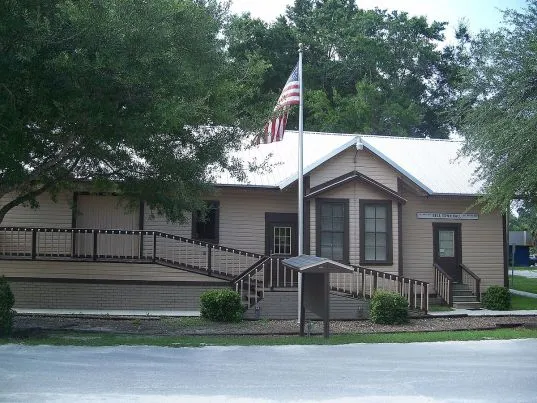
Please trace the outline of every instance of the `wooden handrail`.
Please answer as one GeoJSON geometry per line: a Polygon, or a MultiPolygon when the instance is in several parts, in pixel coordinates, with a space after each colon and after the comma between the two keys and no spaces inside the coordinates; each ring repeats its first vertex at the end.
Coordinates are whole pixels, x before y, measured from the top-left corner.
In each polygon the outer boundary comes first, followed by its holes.
{"type": "Polygon", "coordinates": [[[466,272],[469,276],[473,278],[475,282],[475,286],[473,292],[477,299],[477,301],[480,301],[480,288],[481,278],[478,276],[466,266],[464,264],[460,263],[459,265],[462,271],[466,272]]]}
{"type": "Polygon", "coordinates": [[[451,281],[454,281],[453,277],[452,277],[443,269],[436,263],[434,263],[434,268],[439,271],[451,281]]]}
{"type": "Polygon", "coordinates": [[[436,293],[451,307],[453,303],[453,283],[454,281],[452,277],[436,263],[433,263],[434,273],[434,284],[436,293]]]}
{"type": "Polygon", "coordinates": [[[479,276],[478,276],[465,265],[461,263],[459,265],[461,269],[465,271],[472,277],[477,281],[479,281],[481,280],[479,276]]]}

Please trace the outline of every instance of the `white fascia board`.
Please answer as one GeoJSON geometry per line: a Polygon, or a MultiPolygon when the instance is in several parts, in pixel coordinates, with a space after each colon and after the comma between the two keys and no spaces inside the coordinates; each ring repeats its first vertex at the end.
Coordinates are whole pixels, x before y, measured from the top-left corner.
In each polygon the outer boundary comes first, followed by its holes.
{"type": "Polygon", "coordinates": [[[418,186],[428,193],[428,194],[433,195],[434,191],[427,186],[422,182],[418,180],[418,179],[388,157],[383,153],[374,147],[370,144],[362,137],[360,137],[362,144],[368,149],[380,158],[382,159],[394,168],[403,174],[418,186]]]}
{"type": "MultiPolygon", "coordinates": [[[[352,140],[335,149],[318,160],[302,169],[304,175],[310,172],[322,164],[340,153],[350,147],[356,144],[358,136],[354,136],[352,140]]],[[[281,189],[283,189],[290,185],[294,182],[298,180],[298,173],[290,176],[280,182],[279,187],[281,189]]]]}

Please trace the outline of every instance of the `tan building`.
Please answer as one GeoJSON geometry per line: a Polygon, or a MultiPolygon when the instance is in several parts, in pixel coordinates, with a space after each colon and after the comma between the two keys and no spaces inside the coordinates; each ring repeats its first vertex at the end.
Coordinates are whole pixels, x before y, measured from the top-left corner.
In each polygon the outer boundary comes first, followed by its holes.
{"type": "MultiPolygon", "coordinates": [[[[124,210],[117,196],[81,193],[63,193],[53,203],[47,195],[40,197],[40,209],[17,207],[8,213],[0,230],[0,273],[8,277],[14,290],[18,309],[120,309],[181,311],[198,309],[200,292],[215,287],[232,287],[240,291],[251,308],[247,315],[259,314],[272,317],[296,317],[296,277],[280,265],[280,259],[297,253],[297,216],[296,133],[288,132],[282,142],[259,146],[237,155],[245,161],[268,161],[269,170],[249,172],[246,183],[241,183],[224,172],[215,174],[215,192],[207,197],[210,209],[206,220],[199,220],[195,212],[187,223],[175,224],[149,212],[142,201],[137,209],[124,210]]],[[[316,133],[304,133],[304,168],[305,184],[304,207],[304,253],[330,258],[356,267],[353,275],[332,275],[332,315],[352,318],[364,316],[368,305],[362,302],[377,288],[391,289],[404,295],[412,306],[426,310],[429,295],[451,304],[475,304],[489,285],[504,285],[506,280],[506,246],[505,219],[500,212],[483,214],[475,204],[481,188],[471,180],[475,165],[457,155],[461,143],[453,141],[316,133]]]]}

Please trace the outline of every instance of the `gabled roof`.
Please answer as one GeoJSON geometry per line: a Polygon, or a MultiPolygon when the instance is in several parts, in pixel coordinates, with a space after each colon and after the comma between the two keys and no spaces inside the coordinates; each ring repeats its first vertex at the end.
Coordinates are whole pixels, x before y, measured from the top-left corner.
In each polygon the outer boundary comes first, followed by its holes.
{"type": "MultiPolygon", "coordinates": [[[[463,142],[450,140],[439,140],[348,134],[304,132],[304,171],[305,175],[348,148],[356,147],[357,142],[384,161],[409,180],[430,195],[480,195],[481,184],[474,182],[472,176],[478,165],[466,158],[458,155],[463,142]]],[[[270,168],[262,172],[248,172],[246,182],[240,182],[225,171],[219,174],[214,178],[217,185],[268,187],[283,189],[297,180],[298,133],[294,131],[286,131],[283,141],[259,146],[239,152],[234,156],[246,162],[261,163],[266,159],[270,168]]]]}

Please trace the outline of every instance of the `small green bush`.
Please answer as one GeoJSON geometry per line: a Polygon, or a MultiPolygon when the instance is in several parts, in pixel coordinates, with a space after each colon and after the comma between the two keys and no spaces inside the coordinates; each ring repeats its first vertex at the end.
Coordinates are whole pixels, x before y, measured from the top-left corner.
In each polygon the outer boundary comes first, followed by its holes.
{"type": "Polygon", "coordinates": [[[0,336],[6,336],[11,334],[13,323],[14,312],[12,309],[15,301],[14,296],[10,288],[9,284],[4,276],[0,276],[0,336]]]}
{"type": "Polygon", "coordinates": [[[492,286],[483,294],[482,301],[483,307],[493,310],[509,310],[511,307],[511,296],[509,291],[506,287],[496,286],[492,286]]]}
{"type": "Polygon", "coordinates": [[[211,290],[206,292],[201,295],[201,317],[209,320],[221,322],[236,322],[241,321],[244,310],[242,303],[241,305],[240,295],[236,292],[229,289],[219,289],[217,290],[211,290]]]}
{"type": "Polygon", "coordinates": [[[385,291],[376,291],[371,299],[370,316],[372,322],[380,324],[402,324],[408,322],[408,301],[398,293],[385,291]]]}

